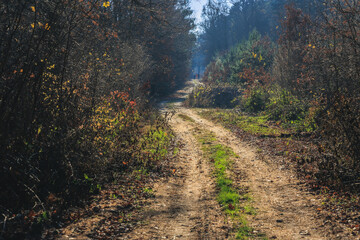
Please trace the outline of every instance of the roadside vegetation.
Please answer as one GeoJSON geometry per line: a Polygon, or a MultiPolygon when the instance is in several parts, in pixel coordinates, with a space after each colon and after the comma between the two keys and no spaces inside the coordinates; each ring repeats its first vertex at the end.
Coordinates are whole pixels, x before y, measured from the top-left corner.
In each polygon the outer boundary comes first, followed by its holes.
{"type": "Polygon", "coordinates": [[[70,207],[85,205],[90,196],[106,191],[107,184],[119,179],[114,175],[130,179],[133,171],[140,169],[144,176],[151,172],[159,172],[167,158],[173,154],[173,136],[167,125],[166,117],[162,117],[151,105],[160,97],[169,94],[186,80],[195,36],[191,31],[194,26],[187,1],[148,1],[144,0],[118,1],[93,0],[87,1],[9,0],[0,2],[0,196],[0,238],[13,239],[38,238],[45,225],[59,226],[70,207]]]}
{"type": "Polygon", "coordinates": [[[210,1],[205,7],[203,25],[203,33],[200,37],[205,55],[206,67],[201,86],[194,89],[185,102],[187,106],[212,109],[198,111],[206,119],[220,122],[243,138],[259,146],[259,153],[264,152],[277,155],[295,169],[310,189],[325,196],[324,208],[318,211],[330,213],[331,218],[344,214],[347,216],[342,221],[355,231],[359,231],[359,220],[355,217],[360,208],[359,196],[360,160],[359,148],[360,144],[359,78],[360,64],[357,53],[360,49],[358,33],[360,26],[356,18],[360,11],[359,5],[353,2],[338,0],[321,3],[317,1],[290,1],[288,5],[283,1],[258,1],[248,2],[239,1],[230,6],[210,1]],[[252,17],[258,19],[253,21],[240,21],[244,30],[241,34],[229,30],[227,23],[252,17]],[[267,24],[261,24],[261,20],[266,15],[273,16],[267,24]],[[221,44],[216,36],[225,36],[226,41],[221,44]]]}
{"type": "MultiPolygon", "coordinates": [[[[349,17],[344,23],[340,21],[346,12],[347,16],[354,16],[359,10],[357,5],[353,5],[345,1],[330,1],[317,8],[320,12],[304,13],[305,6],[316,4],[306,0],[303,4],[284,5],[283,19],[277,25],[279,37],[276,41],[256,30],[248,31],[247,39],[231,46],[221,53],[214,54],[205,71],[202,84],[191,93],[186,102],[189,106],[198,107],[234,109],[233,111],[222,111],[212,115],[257,135],[280,135],[288,134],[295,136],[311,134],[319,140],[319,150],[327,167],[320,169],[328,172],[327,178],[334,180],[333,188],[355,191],[359,176],[359,154],[357,154],[359,118],[358,103],[358,91],[360,87],[357,76],[359,64],[352,52],[358,51],[357,38],[350,33],[360,26],[349,17]]],[[[205,38],[214,29],[212,23],[218,20],[213,14],[204,19],[204,42],[209,44],[217,39],[205,38]]],[[[234,5],[228,10],[229,16],[222,12],[219,4],[218,16],[231,18],[238,5],[234,5]]],[[[259,0],[259,5],[246,5],[255,11],[262,6],[259,0]]],[[[215,5],[208,4],[208,9],[216,9],[215,5]]],[[[244,7],[242,14],[247,14],[244,7]]],[[[271,13],[272,9],[266,9],[271,13]]],[[[209,46],[205,44],[205,49],[209,46]]]]}

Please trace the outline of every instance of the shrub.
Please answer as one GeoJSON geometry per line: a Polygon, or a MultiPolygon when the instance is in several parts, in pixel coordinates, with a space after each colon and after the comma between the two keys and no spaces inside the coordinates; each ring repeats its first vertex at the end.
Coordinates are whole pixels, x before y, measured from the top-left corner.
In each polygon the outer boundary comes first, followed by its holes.
{"type": "Polygon", "coordinates": [[[91,144],[93,149],[92,151],[98,156],[97,159],[101,159],[101,163],[113,161],[124,162],[122,161],[128,162],[134,148],[134,144],[139,141],[139,120],[140,120],[138,112],[136,108],[136,102],[130,99],[128,93],[124,92],[114,91],[99,104],[95,110],[95,113],[88,123],[86,132],[83,132],[87,139],[83,143],[87,145],[91,144]]]}
{"type": "Polygon", "coordinates": [[[269,101],[269,95],[267,91],[262,88],[256,88],[248,92],[250,93],[246,96],[244,96],[242,101],[243,103],[243,109],[248,112],[255,113],[257,113],[261,111],[264,111],[269,101]]]}
{"type": "Polygon", "coordinates": [[[333,155],[333,164],[338,166],[340,172],[342,169],[343,178],[351,176],[352,180],[353,180],[359,177],[360,165],[360,119],[360,111],[359,98],[350,98],[341,93],[334,94],[334,101],[321,111],[316,118],[319,130],[326,139],[325,143],[331,151],[333,155]]]}
{"type": "Polygon", "coordinates": [[[210,86],[205,87],[201,86],[193,90],[194,91],[190,94],[185,102],[186,105],[194,107],[211,107],[232,108],[237,105],[237,100],[241,93],[238,88],[229,86],[230,87],[214,86],[210,86]]]}
{"type": "Polygon", "coordinates": [[[281,121],[286,123],[300,120],[304,120],[307,114],[308,107],[305,103],[301,101],[286,90],[283,89],[281,90],[272,91],[271,94],[270,100],[266,108],[269,115],[269,119],[277,121],[281,121]]]}
{"type": "Polygon", "coordinates": [[[151,128],[144,134],[140,140],[140,146],[138,159],[143,167],[153,167],[161,161],[168,156],[170,147],[172,144],[173,135],[171,134],[169,130],[163,127],[154,127],[156,128],[151,128]]]}

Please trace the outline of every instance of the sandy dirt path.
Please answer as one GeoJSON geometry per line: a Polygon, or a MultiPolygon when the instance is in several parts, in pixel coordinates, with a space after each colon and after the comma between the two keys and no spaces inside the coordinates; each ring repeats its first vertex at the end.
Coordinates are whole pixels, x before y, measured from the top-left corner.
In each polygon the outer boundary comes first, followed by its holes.
{"type": "Polygon", "coordinates": [[[175,164],[176,169],[175,176],[164,182],[157,183],[154,187],[155,196],[155,200],[148,208],[145,213],[145,220],[148,224],[134,231],[126,239],[228,239],[229,227],[219,205],[216,200],[216,191],[209,164],[204,158],[199,144],[192,134],[194,126],[183,120],[177,114],[169,121],[172,128],[183,145],[181,149],[180,155],[175,164]]]}
{"type": "Polygon", "coordinates": [[[298,180],[291,171],[283,169],[269,156],[264,158],[257,155],[255,148],[242,142],[230,131],[217,124],[201,118],[195,110],[182,107],[182,101],[191,89],[191,85],[178,93],[171,104],[167,103],[177,113],[171,121],[171,125],[176,134],[183,140],[184,147],[180,158],[181,174],[168,183],[163,183],[158,187],[156,211],[161,213],[150,219],[150,225],[143,229],[138,229],[139,239],[157,239],[157,236],[163,236],[174,239],[176,237],[183,239],[228,239],[219,229],[226,229],[221,225],[222,217],[218,204],[214,201],[215,197],[213,181],[209,176],[209,168],[202,158],[201,151],[192,134],[194,127],[205,129],[214,133],[220,143],[231,148],[240,157],[235,164],[234,172],[238,172],[246,176],[237,179],[236,184],[247,187],[254,198],[253,206],[258,210],[256,216],[248,216],[249,223],[257,231],[266,233],[268,239],[342,239],[334,234],[323,224],[323,220],[319,218],[315,208],[321,205],[320,199],[311,194],[300,189],[298,180]],[[179,118],[179,113],[191,117],[195,122],[185,121],[179,118]],[[183,179],[183,185],[179,184],[179,179],[183,179]],[[212,233],[206,234],[210,227],[212,233]],[[172,209],[177,209],[174,214],[172,209]]]}
{"type": "Polygon", "coordinates": [[[320,206],[320,202],[313,194],[299,190],[299,181],[290,171],[282,170],[282,167],[272,162],[271,155],[264,159],[257,156],[256,149],[242,142],[232,133],[223,127],[201,118],[194,110],[179,107],[177,111],[192,118],[198,126],[211,131],[217,136],[217,139],[220,143],[229,147],[240,157],[235,164],[235,171],[244,173],[246,177],[241,179],[237,184],[248,187],[254,198],[254,206],[257,210],[257,215],[253,216],[249,216],[249,222],[254,228],[266,233],[269,238],[286,239],[334,239],[337,237],[327,235],[328,230],[321,219],[317,219],[316,206],[320,206]]]}
{"type": "MultiPolygon", "coordinates": [[[[236,184],[243,186],[248,187],[254,198],[253,206],[258,210],[256,216],[248,216],[250,224],[255,230],[266,233],[269,239],[342,239],[341,235],[337,236],[330,227],[324,224],[324,219],[320,219],[316,209],[321,206],[321,198],[303,190],[299,181],[296,177],[294,173],[284,168],[275,161],[272,156],[261,157],[256,153],[257,149],[241,141],[233,133],[219,125],[200,117],[195,110],[182,107],[181,100],[184,99],[191,89],[191,84],[186,88],[178,93],[175,103],[171,105],[177,113],[172,122],[173,129],[178,134],[183,134],[194,126],[211,131],[216,135],[218,141],[222,144],[231,148],[240,157],[235,164],[234,172],[240,172],[246,176],[238,179],[236,184]],[[186,122],[178,123],[180,120],[178,114],[187,115],[193,119],[196,123],[186,122]]],[[[186,150],[181,154],[186,154],[186,150]]]]}

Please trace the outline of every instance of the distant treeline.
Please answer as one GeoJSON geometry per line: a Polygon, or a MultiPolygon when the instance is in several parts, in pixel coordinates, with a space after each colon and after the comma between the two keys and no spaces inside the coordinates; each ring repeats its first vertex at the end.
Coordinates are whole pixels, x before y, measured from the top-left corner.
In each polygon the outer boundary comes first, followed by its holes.
{"type": "Polygon", "coordinates": [[[202,33],[200,35],[199,40],[201,43],[201,50],[205,56],[205,63],[209,63],[211,59],[216,53],[220,53],[229,49],[236,44],[248,39],[250,32],[255,29],[263,36],[267,35],[273,40],[278,38],[280,31],[280,24],[285,16],[285,5],[293,5],[298,8],[302,9],[304,13],[315,16],[323,7],[321,1],[305,0],[240,0],[232,1],[231,7],[227,2],[219,1],[209,0],[204,7],[202,16],[203,20],[201,26],[202,33]]]}

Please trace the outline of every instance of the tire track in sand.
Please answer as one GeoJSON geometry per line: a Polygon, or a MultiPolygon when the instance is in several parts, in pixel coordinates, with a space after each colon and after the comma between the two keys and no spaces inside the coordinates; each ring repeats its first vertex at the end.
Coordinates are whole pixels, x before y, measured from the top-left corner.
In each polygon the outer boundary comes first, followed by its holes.
{"type": "Polygon", "coordinates": [[[230,228],[226,223],[227,221],[216,199],[216,193],[215,184],[211,176],[211,170],[207,161],[203,158],[203,154],[199,145],[193,134],[194,125],[181,119],[177,114],[170,121],[170,125],[183,145],[176,163],[175,162],[176,171],[175,176],[158,183],[154,187],[155,199],[151,205],[145,210],[145,220],[148,224],[135,230],[128,236],[124,239],[227,239],[230,228]]]}

